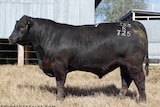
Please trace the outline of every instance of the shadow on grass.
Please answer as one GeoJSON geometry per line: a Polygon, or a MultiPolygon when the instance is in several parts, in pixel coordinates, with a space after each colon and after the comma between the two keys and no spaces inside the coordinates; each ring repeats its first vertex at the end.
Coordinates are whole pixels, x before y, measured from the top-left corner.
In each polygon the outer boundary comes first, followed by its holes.
{"type": "MultiPolygon", "coordinates": [[[[97,87],[89,89],[85,89],[77,87],[65,87],[66,98],[68,96],[90,96],[99,95],[101,93],[106,95],[107,96],[118,96],[119,94],[120,89],[118,88],[114,85],[106,85],[108,86],[101,87],[97,87]]],[[[18,85],[19,90],[20,89],[24,89],[26,88],[30,90],[39,90],[43,92],[49,92],[56,95],[56,91],[57,91],[56,87],[52,87],[47,85],[33,86],[35,85],[18,85]]],[[[128,91],[127,96],[128,97],[132,99],[135,99],[137,96],[136,92],[134,92],[128,91]]]]}

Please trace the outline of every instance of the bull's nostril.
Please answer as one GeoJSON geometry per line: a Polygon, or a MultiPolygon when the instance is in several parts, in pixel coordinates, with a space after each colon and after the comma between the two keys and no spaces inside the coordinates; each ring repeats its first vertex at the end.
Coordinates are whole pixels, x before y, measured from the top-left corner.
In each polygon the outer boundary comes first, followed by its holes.
{"type": "Polygon", "coordinates": [[[10,37],[8,40],[10,44],[11,40],[12,41],[10,37]]]}
{"type": "Polygon", "coordinates": [[[11,43],[12,45],[13,41],[10,37],[8,40],[10,45],[11,43]]]}

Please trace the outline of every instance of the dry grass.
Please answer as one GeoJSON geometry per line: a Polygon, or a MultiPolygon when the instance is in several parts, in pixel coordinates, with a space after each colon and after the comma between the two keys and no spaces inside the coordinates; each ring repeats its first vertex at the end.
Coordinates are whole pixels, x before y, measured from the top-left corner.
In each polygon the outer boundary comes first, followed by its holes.
{"type": "Polygon", "coordinates": [[[17,105],[40,106],[44,106],[69,107],[138,107],[159,107],[160,103],[160,91],[159,93],[160,87],[160,67],[150,67],[150,75],[146,79],[146,84],[147,102],[146,104],[142,103],[138,104],[136,101],[137,97],[137,89],[133,83],[132,84],[129,90],[129,92],[126,98],[122,100],[117,97],[119,91],[121,86],[121,80],[118,68],[115,71],[108,74],[100,80],[96,75],[90,73],[82,72],[73,72],[68,74],[66,84],[65,83],[66,91],[66,98],[63,102],[59,101],[56,101],[56,89],[55,78],[51,78],[47,76],[40,70],[38,66],[28,65],[21,67],[14,65],[1,65],[0,68],[0,105],[17,105]]]}

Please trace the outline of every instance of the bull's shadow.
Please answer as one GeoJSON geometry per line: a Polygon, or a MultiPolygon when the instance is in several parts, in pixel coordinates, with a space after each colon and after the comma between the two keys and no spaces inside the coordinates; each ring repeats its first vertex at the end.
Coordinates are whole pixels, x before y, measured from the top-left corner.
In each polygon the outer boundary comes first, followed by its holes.
{"type": "MultiPolygon", "coordinates": [[[[112,84],[113,85],[108,85],[106,86],[93,88],[89,89],[85,89],[77,87],[71,87],[69,86],[65,87],[66,98],[68,96],[94,96],[94,95],[102,93],[106,95],[107,96],[118,96],[119,94],[120,89],[116,87],[116,86],[112,84]]],[[[46,85],[41,85],[37,87],[38,86],[30,85],[18,85],[18,88],[22,88],[20,89],[26,88],[32,90],[37,90],[37,89],[43,92],[49,92],[53,94],[56,94],[57,89],[55,88],[57,87],[53,87],[46,85]]],[[[128,97],[132,99],[135,99],[137,95],[136,92],[134,92],[128,91],[127,96],[128,97]]]]}

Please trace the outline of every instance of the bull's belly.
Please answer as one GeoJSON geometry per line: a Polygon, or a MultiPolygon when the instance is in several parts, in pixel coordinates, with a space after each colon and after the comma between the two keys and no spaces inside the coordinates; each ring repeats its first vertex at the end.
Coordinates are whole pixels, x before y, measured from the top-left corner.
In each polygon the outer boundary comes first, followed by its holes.
{"type": "Polygon", "coordinates": [[[78,66],[77,65],[73,65],[69,66],[69,71],[79,70],[82,71],[90,72],[96,74],[98,76],[100,77],[98,78],[101,78],[106,74],[112,71],[121,65],[115,61],[113,62],[112,62],[105,64],[92,64],[88,65],[86,64],[82,64],[78,66]]]}
{"type": "Polygon", "coordinates": [[[46,75],[50,77],[54,77],[55,76],[53,71],[51,70],[53,69],[48,69],[44,64],[42,68],[41,66],[41,69],[46,75]]]}
{"type": "MultiPolygon", "coordinates": [[[[70,63],[68,63],[68,69],[65,70],[69,72],[77,70],[89,72],[93,73],[99,76],[99,78],[101,78],[106,74],[110,72],[118,67],[119,67],[119,63],[118,60],[110,61],[111,60],[107,61],[105,59],[101,60],[96,59],[98,60],[93,59],[95,60],[92,59],[92,61],[90,60],[85,60],[81,62],[79,62],[76,60],[72,60],[72,62],[70,63]]],[[[53,77],[55,76],[54,73],[53,68],[51,64],[51,61],[49,57],[44,57],[42,61],[41,59],[39,66],[40,64],[40,67],[46,75],[51,76],[49,77],[53,77]]]]}

